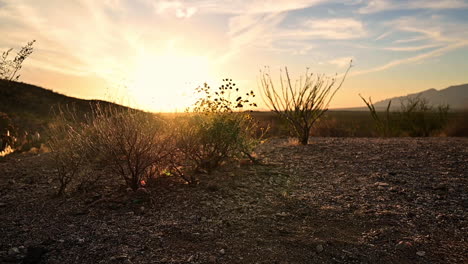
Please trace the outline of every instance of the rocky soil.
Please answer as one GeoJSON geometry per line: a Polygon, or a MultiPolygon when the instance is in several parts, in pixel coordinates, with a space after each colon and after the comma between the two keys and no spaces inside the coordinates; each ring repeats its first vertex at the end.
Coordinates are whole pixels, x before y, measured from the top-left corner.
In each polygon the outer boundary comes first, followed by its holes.
{"type": "Polygon", "coordinates": [[[340,138],[313,138],[311,144],[302,147],[287,140],[275,139],[259,147],[257,153],[264,160],[262,165],[227,165],[211,175],[201,175],[199,185],[188,185],[173,177],[161,178],[148,183],[147,192],[131,193],[104,170],[100,172],[102,180],[97,187],[62,198],[55,197],[57,184],[49,155],[17,154],[0,161],[0,263],[468,263],[468,138],[398,138],[394,139],[340,138]]]}

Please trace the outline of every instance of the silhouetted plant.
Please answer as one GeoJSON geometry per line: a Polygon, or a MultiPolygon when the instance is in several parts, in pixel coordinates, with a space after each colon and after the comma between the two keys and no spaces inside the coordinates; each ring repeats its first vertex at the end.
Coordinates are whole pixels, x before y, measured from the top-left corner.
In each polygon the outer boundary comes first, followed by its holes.
{"type": "MultiPolygon", "coordinates": [[[[3,52],[0,58],[0,80],[12,81],[16,81],[20,78],[19,72],[25,59],[31,54],[33,50],[32,46],[35,41],[35,39],[25,45],[16,55],[13,59],[8,59],[9,55],[12,51],[12,49],[3,52]]],[[[12,129],[13,125],[10,129],[5,129],[1,126],[0,137],[1,139],[0,152],[7,153],[3,151],[8,147],[9,149],[8,153],[13,152],[15,147],[14,145],[16,137],[16,132],[12,129]]]]}
{"type": "Polygon", "coordinates": [[[242,93],[230,79],[223,79],[224,84],[214,91],[205,83],[204,86],[196,88],[196,92],[200,93],[202,97],[195,103],[188,116],[180,118],[176,131],[177,139],[177,146],[182,155],[190,163],[185,166],[192,167],[194,171],[201,171],[210,172],[227,160],[244,156],[254,159],[251,154],[255,146],[260,142],[260,138],[255,134],[257,131],[257,124],[248,113],[234,110],[241,110],[246,106],[257,107],[256,103],[252,102],[252,98],[256,96],[253,91],[242,93]]]}
{"type": "Polygon", "coordinates": [[[449,106],[445,105],[431,106],[427,99],[419,97],[411,97],[401,102],[400,123],[400,128],[410,136],[415,137],[427,137],[443,129],[447,125],[449,106]]]}
{"type": "Polygon", "coordinates": [[[337,83],[337,77],[329,78],[323,75],[315,75],[307,70],[304,76],[302,77],[293,85],[287,68],[285,68],[285,80],[281,71],[280,76],[280,89],[276,89],[271,75],[266,71],[261,72],[261,83],[265,104],[289,124],[291,132],[299,139],[300,143],[304,145],[308,144],[311,129],[314,124],[328,109],[329,104],[336,93],[341,87],[351,67],[351,63],[339,83],[337,83]]]}
{"type": "Polygon", "coordinates": [[[375,108],[375,107],[370,98],[369,101],[360,96],[369,109],[376,126],[377,133],[384,137],[405,135],[415,137],[425,137],[430,136],[437,132],[442,130],[447,124],[449,107],[448,105],[431,106],[426,99],[418,97],[411,97],[401,101],[400,111],[390,112],[391,100],[388,104],[385,113],[385,118],[381,118],[375,108]]]}
{"type": "Polygon", "coordinates": [[[16,81],[20,78],[19,72],[22,67],[22,64],[27,57],[32,54],[33,50],[33,45],[35,41],[35,40],[29,42],[24,46],[20,50],[13,59],[8,59],[9,55],[12,51],[12,48],[2,53],[2,55],[0,58],[0,79],[11,81],[16,81]]]}
{"type": "Polygon", "coordinates": [[[3,152],[6,148],[10,147],[10,151],[13,146],[15,138],[14,138],[13,134],[15,129],[14,128],[13,123],[9,116],[5,113],[0,112],[0,152],[3,152]]]}
{"type": "Polygon", "coordinates": [[[104,163],[108,164],[113,172],[121,176],[132,190],[137,190],[141,185],[143,179],[147,177],[149,171],[156,172],[155,168],[166,168],[172,151],[172,145],[168,144],[169,138],[165,124],[162,120],[149,113],[131,109],[123,109],[112,107],[102,107],[98,105],[93,111],[93,117],[88,123],[91,132],[89,138],[85,143],[87,144],[86,148],[94,153],[95,158],[104,163]]]}
{"type": "Polygon", "coordinates": [[[88,150],[85,143],[87,139],[86,127],[83,123],[79,123],[76,118],[75,112],[67,108],[65,111],[59,109],[54,121],[49,125],[49,139],[47,144],[51,151],[51,156],[53,160],[59,185],[58,194],[60,196],[64,195],[68,188],[72,183],[81,184],[84,180],[85,174],[89,173],[88,169],[89,161],[88,150]]]}
{"type": "Polygon", "coordinates": [[[398,124],[395,122],[398,120],[393,120],[391,117],[392,113],[390,111],[391,103],[392,101],[390,100],[387,105],[385,113],[385,118],[381,118],[376,110],[374,105],[370,97],[368,101],[360,95],[359,95],[361,98],[365,103],[369,109],[373,120],[375,124],[377,132],[380,136],[386,137],[393,136],[397,136],[399,132],[398,124]]]}

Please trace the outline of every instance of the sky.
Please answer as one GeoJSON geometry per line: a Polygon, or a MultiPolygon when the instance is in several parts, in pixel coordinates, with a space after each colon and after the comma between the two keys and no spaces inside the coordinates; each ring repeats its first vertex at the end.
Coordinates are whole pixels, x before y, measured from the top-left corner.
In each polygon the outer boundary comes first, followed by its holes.
{"type": "Polygon", "coordinates": [[[336,1],[312,0],[234,0],[228,1],[204,0],[0,0],[0,52],[12,47],[17,51],[29,41],[36,40],[33,53],[24,63],[20,80],[72,96],[89,99],[103,99],[125,104],[151,111],[182,111],[194,101],[193,89],[206,82],[216,88],[224,78],[232,78],[241,89],[260,93],[259,84],[261,73],[267,67],[275,82],[279,81],[280,69],[287,66],[293,80],[299,79],[308,68],[310,72],[341,77],[353,59],[353,67],[331,104],[331,108],[363,106],[359,93],[376,101],[432,88],[440,89],[468,82],[468,0],[414,0],[410,1],[388,0],[365,1],[361,0],[336,1]]]}

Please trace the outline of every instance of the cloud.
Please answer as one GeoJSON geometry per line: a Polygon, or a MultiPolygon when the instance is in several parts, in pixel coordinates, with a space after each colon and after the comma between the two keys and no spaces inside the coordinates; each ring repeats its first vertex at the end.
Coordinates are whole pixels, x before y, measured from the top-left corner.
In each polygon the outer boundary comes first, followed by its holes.
{"type": "Polygon", "coordinates": [[[157,14],[162,14],[170,12],[170,13],[174,15],[178,18],[189,18],[193,16],[198,10],[199,9],[195,7],[181,1],[158,1],[154,3],[154,7],[157,14]]]}
{"type": "Polygon", "coordinates": [[[441,44],[427,44],[429,45],[415,46],[397,47],[388,47],[382,48],[383,50],[396,51],[417,51],[422,50],[439,47],[443,45],[441,44]]]}
{"type": "Polygon", "coordinates": [[[353,56],[349,56],[347,57],[343,57],[334,59],[328,62],[331,64],[335,65],[339,67],[344,67],[349,66],[351,61],[355,61],[355,60],[353,56]]]}
{"type": "Polygon", "coordinates": [[[426,9],[451,9],[468,8],[468,4],[466,1],[458,0],[413,0],[409,1],[381,0],[373,0],[368,2],[365,6],[360,8],[357,12],[364,14],[376,13],[381,12],[393,10],[403,10],[426,9]]]}
{"type": "Polygon", "coordinates": [[[284,29],[279,31],[279,36],[284,38],[293,37],[300,39],[304,38],[327,39],[333,39],[337,40],[361,38],[367,35],[367,33],[362,22],[353,18],[335,18],[331,19],[311,19],[301,22],[297,27],[298,29],[284,29]]]}
{"type": "Polygon", "coordinates": [[[459,43],[454,44],[444,47],[425,53],[407,58],[392,61],[382,65],[369,69],[358,71],[352,72],[349,76],[356,76],[376,72],[386,70],[400,65],[412,63],[421,61],[430,58],[440,56],[450,51],[464,47],[468,46],[468,41],[464,41],[459,43]]]}
{"type": "Polygon", "coordinates": [[[232,0],[228,2],[216,0],[197,0],[189,2],[191,3],[199,8],[200,12],[209,13],[243,15],[259,14],[278,13],[301,9],[313,6],[326,2],[326,0],[290,0],[286,1],[272,0],[232,0]]]}

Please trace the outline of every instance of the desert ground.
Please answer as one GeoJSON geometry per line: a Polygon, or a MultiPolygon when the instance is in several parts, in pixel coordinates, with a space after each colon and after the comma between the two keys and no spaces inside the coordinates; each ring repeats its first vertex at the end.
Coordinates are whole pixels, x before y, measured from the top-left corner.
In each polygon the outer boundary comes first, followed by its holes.
{"type": "Polygon", "coordinates": [[[105,168],[94,173],[101,175],[101,180],[95,187],[60,198],[55,196],[57,183],[49,154],[13,154],[0,161],[0,263],[468,263],[468,138],[313,138],[308,146],[297,145],[286,139],[271,139],[256,150],[263,164],[227,164],[211,174],[199,175],[199,184],[189,185],[174,177],[162,177],[149,182],[146,189],[137,193],[127,192],[122,182],[111,181],[105,168]]]}

